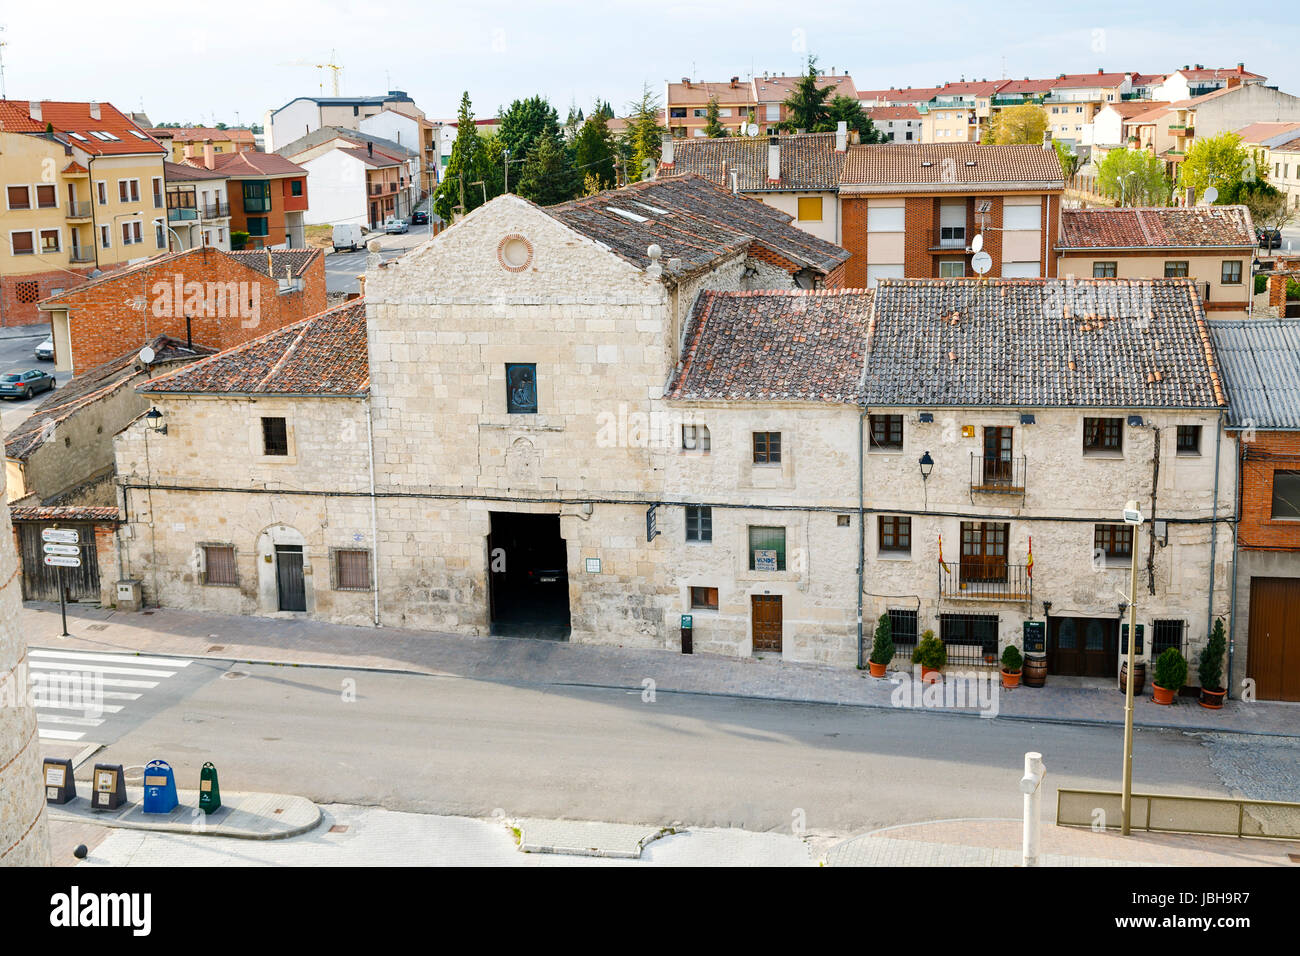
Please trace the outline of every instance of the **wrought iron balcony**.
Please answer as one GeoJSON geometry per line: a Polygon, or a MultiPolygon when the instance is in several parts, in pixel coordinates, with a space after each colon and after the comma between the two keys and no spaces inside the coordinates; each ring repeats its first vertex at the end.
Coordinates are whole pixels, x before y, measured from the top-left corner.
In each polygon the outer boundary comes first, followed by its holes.
{"type": "Polygon", "coordinates": [[[91,204],[87,201],[68,201],[66,208],[66,218],[70,220],[91,218],[91,204]]]}
{"type": "Polygon", "coordinates": [[[940,600],[975,601],[996,601],[1026,603],[1032,601],[1032,578],[1026,565],[1008,565],[1003,556],[981,556],[967,555],[959,562],[948,562],[949,572],[938,569],[940,600]]]}
{"type": "Polygon", "coordinates": [[[230,213],[230,208],[228,202],[218,202],[204,205],[203,210],[203,218],[208,219],[222,218],[229,217],[230,213]]]}
{"type": "Polygon", "coordinates": [[[987,456],[972,452],[970,488],[971,493],[1004,494],[1025,496],[1025,476],[1027,468],[1027,460],[1025,456],[1015,457],[987,456]]]}

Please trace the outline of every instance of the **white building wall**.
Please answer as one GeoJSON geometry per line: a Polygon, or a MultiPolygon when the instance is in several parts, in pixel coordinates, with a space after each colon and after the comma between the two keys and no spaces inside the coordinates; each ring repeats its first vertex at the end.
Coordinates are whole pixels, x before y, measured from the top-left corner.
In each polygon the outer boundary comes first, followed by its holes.
{"type": "Polygon", "coordinates": [[[308,171],[308,193],[311,198],[310,207],[304,214],[306,225],[356,223],[364,225],[368,219],[365,166],[362,161],[336,148],[310,159],[297,161],[308,171]]]}

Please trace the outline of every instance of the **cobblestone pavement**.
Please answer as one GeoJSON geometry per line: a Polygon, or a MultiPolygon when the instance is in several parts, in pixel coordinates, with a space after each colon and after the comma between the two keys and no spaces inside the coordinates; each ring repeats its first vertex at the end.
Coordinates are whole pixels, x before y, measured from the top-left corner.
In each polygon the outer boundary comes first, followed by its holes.
{"type": "MultiPolygon", "coordinates": [[[[715,829],[693,829],[662,837],[649,845],[638,860],[520,852],[509,821],[426,815],[336,804],[323,807],[323,823],[309,834],[278,841],[223,840],[215,837],[131,830],[113,831],[92,849],[83,866],[483,866],[781,866],[813,864],[806,843],[791,835],[715,829]]],[[[59,840],[58,823],[52,824],[55,839],[59,840]]]]}
{"type": "MultiPolygon", "coordinates": [[[[392,628],[351,627],[312,621],[229,616],[165,609],[136,613],[78,606],[69,611],[70,638],[60,638],[58,607],[27,603],[20,617],[31,647],[170,654],[199,659],[226,659],[338,667],[391,669],[518,684],[618,687],[641,690],[648,679],[657,692],[693,693],[890,708],[906,703],[935,712],[979,716],[980,707],[935,706],[909,681],[875,680],[855,669],[744,658],[505,638],[477,638],[392,628]]],[[[1049,682],[1045,688],[1020,687],[1003,693],[994,680],[985,714],[999,718],[1093,724],[1123,724],[1123,697],[1116,691],[1049,682]]],[[[1136,702],[1135,719],[1137,726],[1272,735],[1300,735],[1300,704],[1228,702],[1221,711],[1208,711],[1186,697],[1173,706],[1161,706],[1144,697],[1136,702]]]]}

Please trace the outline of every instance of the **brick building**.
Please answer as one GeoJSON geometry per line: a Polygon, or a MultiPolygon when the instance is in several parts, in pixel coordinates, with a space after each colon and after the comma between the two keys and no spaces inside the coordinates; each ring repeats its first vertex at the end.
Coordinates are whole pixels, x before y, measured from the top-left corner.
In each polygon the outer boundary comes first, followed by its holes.
{"type": "Polygon", "coordinates": [[[840,182],[842,246],[851,253],[845,285],[872,288],[883,278],[954,278],[972,275],[973,237],[983,235],[983,249],[993,258],[988,277],[1021,278],[1053,276],[1064,180],[1055,150],[1026,145],[1002,146],[970,144],[892,144],[850,146],[840,182]]]}
{"type": "Polygon", "coordinates": [[[76,374],[119,357],[126,348],[141,346],[163,333],[180,342],[222,349],[325,310],[326,302],[324,256],[320,250],[268,251],[227,253],[208,246],[160,256],[94,279],[40,303],[52,322],[56,367],[76,374]]]}
{"type": "Polygon", "coordinates": [[[1234,613],[1230,631],[1231,665],[1227,686],[1234,697],[1241,691],[1243,678],[1253,680],[1257,699],[1300,701],[1300,359],[1300,319],[1256,319],[1248,322],[1220,320],[1210,326],[1231,399],[1225,427],[1237,460],[1237,536],[1234,569],[1234,613]]]}

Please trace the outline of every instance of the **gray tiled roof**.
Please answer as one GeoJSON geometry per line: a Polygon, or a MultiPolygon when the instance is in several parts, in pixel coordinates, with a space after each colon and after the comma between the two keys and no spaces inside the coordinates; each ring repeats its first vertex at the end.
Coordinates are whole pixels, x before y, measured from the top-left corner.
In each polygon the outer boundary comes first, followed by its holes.
{"type": "Polygon", "coordinates": [[[706,292],[698,296],[687,331],[684,355],[667,388],[666,397],[682,400],[797,401],[855,403],[861,382],[867,329],[873,293],[867,290],[767,291],[706,292]]]}
{"type": "Polygon", "coordinates": [[[744,192],[754,191],[805,190],[836,191],[846,153],[835,151],[836,132],[787,135],[772,137],[730,137],[686,139],[675,142],[672,173],[695,173],[722,187],[731,188],[731,171],[737,171],[737,188],[744,192]],[[780,149],[780,182],[773,183],[768,180],[769,139],[776,139],[780,149]]]}
{"type": "Polygon", "coordinates": [[[869,405],[1156,408],[1216,408],[1226,403],[1202,303],[1191,280],[903,280],[882,280],[877,287],[868,347],[865,399],[869,405]]]}
{"type": "Polygon", "coordinates": [[[757,200],[730,193],[693,174],[646,181],[541,209],[576,231],[607,246],[614,253],[642,270],[650,264],[646,254],[651,243],[662,248],[660,263],[666,275],[675,278],[706,268],[720,259],[756,244],[800,267],[826,275],[848,259],[850,254],[836,245],[817,238],[793,225],[790,216],[757,200]],[[669,259],[681,259],[681,267],[671,267],[669,259]]]}
{"type": "Polygon", "coordinates": [[[1214,320],[1209,323],[1222,368],[1229,399],[1227,422],[1230,426],[1300,430],[1300,319],[1260,319],[1256,320],[1214,320]]]}

